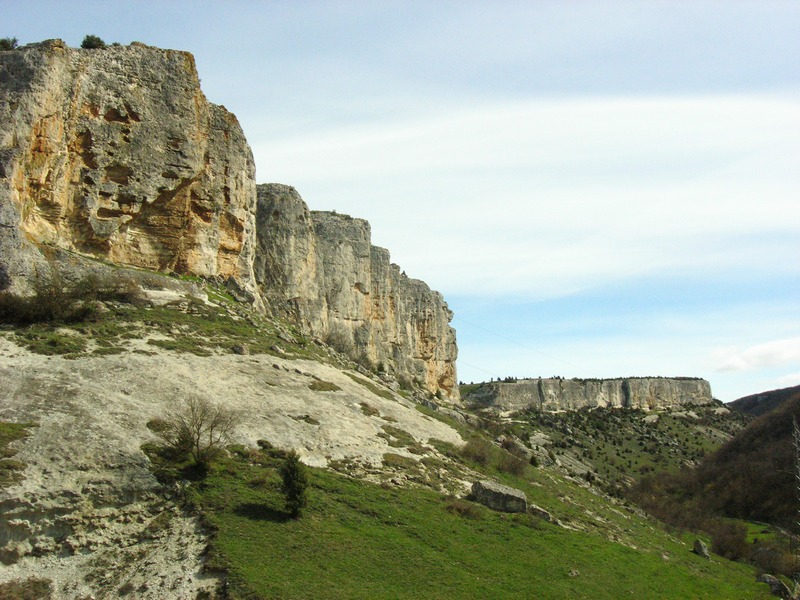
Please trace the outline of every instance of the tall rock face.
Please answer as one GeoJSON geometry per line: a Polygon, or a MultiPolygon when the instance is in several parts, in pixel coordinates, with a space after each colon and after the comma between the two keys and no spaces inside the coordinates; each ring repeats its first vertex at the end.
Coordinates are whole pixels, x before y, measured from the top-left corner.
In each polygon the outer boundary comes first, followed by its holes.
{"type": "Polygon", "coordinates": [[[368,222],[325,212],[311,212],[292,188],[276,185],[256,187],[253,156],[236,118],[224,108],[208,102],[201,90],[193,57],[188,53],[135,44],[93,50],[68,48],[61,40],[52,40],[0,53],[0,290],[24,291],[30,280],[48,269],[49,247],[125,265],[224,280],[239,297],[296,322],[300,327],[357,359],[457,401],[455,332],[448,326],[452,316],[441,296],[422,282],[408,278],[389,259],[388,251],[371,246],[368,222]]]}
{"type": "Polygon", "coordinates": [[[371,245],[370,226],[366,221],[330,212],[311,212],[294,188],[278,184],[258,185],[256,277],[268,308],[275,313],[292,319],[309,332],[354,357],[421,385],[431,392],[441,391],[450,400],[458,400],[455,365],[457,350],[454,330],[449,325],[452,315],[441,295],[421,281],[408,278],[397,265],[390,263],[389,251],[371,245]]]}
{"type": "Polygon", "coordinates": [[[210,104],[203,95],[191,53],[159,49],[137,44],[93,50],[71,49],[59,40],[52,40],[0,54],[0,287],[31,274],[41,260],[38,248],[49,245],[128,265],[229,280],[256,298],[252,267],[255,238],[255,169],[251,152],[236,118],[223,107],[210,104]]]}
{"type": "Polygon", "coordinates": [[[465,401],[506,410],[522,410],[530,408],[545,411],[577,410],[584,408],[606,407],[657,410],[682,406],[708,404],[713,401],[710,385],[706,380],[693,378],[635,378],[613,379],[524,379],[509,383],[503,382],[484,384],[464,397],[465,401]]]}

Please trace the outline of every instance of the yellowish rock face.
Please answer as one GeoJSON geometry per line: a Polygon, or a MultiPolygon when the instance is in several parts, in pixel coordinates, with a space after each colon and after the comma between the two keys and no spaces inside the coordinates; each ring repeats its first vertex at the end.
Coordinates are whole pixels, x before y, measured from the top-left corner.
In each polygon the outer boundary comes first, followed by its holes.
{"type": "Polygon", "coordinates": [[[16,89],[2,89],[2,147],[10,156],[5,189],[0,190],[17,210],[19,228],[30,242],[53,245],[130,265],[159,270],[239,279],[247,286],[252,277],[252,238],[255,196],[253,157],[236,119],[223,108],[207,102],[200,89],[192,57],[188,53],[160,50],[139,45],[88,51],[53,45],[17,51],[4,58],[3,67],[16,81],[16,89]]]}
{"type": "Polygon", "coordinates": [[[204,98],[191,54],[136,45],[98,50],[70,49],[57,40],[0,54],[0,290],[15,278],[33,277],[43,265],[42,248],[51,246],[129,266],[232,281],[245,298],[295,322],[304,331],[324,340],[338,337],[352,347],[351,357],[457,402],[455,332],[449,325],[452,315],[442,297],[423,282],[408,278],[390,259],[388,251],[371,246],[369,223],[336,213],[311,212],[293,188],[269,184],[257,192],[252,154],[235,116],[204,98]]]}

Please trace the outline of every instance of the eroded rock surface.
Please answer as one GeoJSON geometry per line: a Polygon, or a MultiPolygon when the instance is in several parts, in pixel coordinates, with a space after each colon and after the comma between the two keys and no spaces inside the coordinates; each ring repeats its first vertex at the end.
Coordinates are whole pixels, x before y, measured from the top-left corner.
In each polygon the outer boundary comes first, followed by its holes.
{"type": "Polygon", "coordinates": [[[450,400],[458,400],[455,364],[457,353],[455,332],[449,325],[452,315],[441,294],[430,289],[424,282],[407,277],[396,264],[391,263],[388,250],[371,245],[371,230],[367,221],[331,212],[311,211],[293,187],[277,184],[258,185],[257,247],[255,267],[256,277],[269,308],[275,313],[300,323],[308,331],[363,362],[382,367],[397,376],[418,383],[432,393],[440,391],[450,400]]]}
{"type": "Polygon", "coordinates": [[[241,290],[254,292],[252,273],[255,203],[254,160],[237,120],[226,108],[209,103],[203,95],[192,54],[137,44],[92,50],[68,48],[61,40],[52,40],[0,54],[0,270],[9,283],[32,274],[42,263],[37,247],[50,245],[137,267],[231,279],[241,290]]]}

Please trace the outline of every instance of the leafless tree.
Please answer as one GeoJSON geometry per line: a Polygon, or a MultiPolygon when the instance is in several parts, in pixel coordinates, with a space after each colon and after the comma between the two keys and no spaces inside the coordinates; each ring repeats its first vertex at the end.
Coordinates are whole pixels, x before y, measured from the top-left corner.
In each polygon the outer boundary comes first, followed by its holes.
{"type": "Polygon", "coordinates": [[[222,451],[224,444],[228,442],[240,419],[236,412],[213,403],[203,398],[188,398],[183,402],[183,406],[164,422],[164,426],[158,434],[168,447],[177,453],[190,457],[195,464],[205,467],[222,451]]]}

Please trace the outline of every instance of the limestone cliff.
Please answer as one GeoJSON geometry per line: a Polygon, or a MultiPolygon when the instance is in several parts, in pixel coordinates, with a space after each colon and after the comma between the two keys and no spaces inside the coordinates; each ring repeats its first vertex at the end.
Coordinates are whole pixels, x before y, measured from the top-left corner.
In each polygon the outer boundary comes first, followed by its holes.
{"type": "Polygon", "coordinates": [[[330,212],[311,212],[293,187],[276,184],[258,185],[256,277],[268,307],[277,314],[288,316],[308,331],[358,359],[401,377],[416,381],[431,392],[440,391],[453,401],[458,399],[455,368],[457,351],[454,331],[449,325],[452,315],[441,295],[421,281],[409,278],[390,260],[389,251],[371,245],[371,230],[366,221],[330,212]]]}
{"type": "Polygon", "coordinates": [[[90,50],[68,48],[59,39],[0,53],[0,253],[0,285],[31,275],[40,257],[35,247],[47,244],[127,265],[229,279],[242,289],[255,292],[252,274],[255,202],[253,157],[236,118],[223,107],[208,103],[201,90],[192,54],[158,49],[139,44],[90,50]]]}
{"type": "Polygon", "coordinates": [[[148,47],[142,44],[91,50],[69,48],[58,39],[0,53],[0,289],[24,290],[28,281],[49,266],[44,257],[52,247],[119,264],[222,280],[241,298],[297,322],[301,329],[338,347],[359,361],[457,401],[455,333],[448,325],[452,316],[441,296],[422,282],[407,278],[389,259],[388,251],[371,246],[368,222],[332,213],[311,212],[292,188],[274,185],[261,186],[257,202],[253,156],[236,118],[223,107],[208,103],[201,90],[193,58],[189,53],[148,47]]]}
{"type": "Polygon", "coordinates": [[[713,400],[709,383],[705,380],[692,378],[630,378],[608,379],[540,379],[522,379],[515,382],[499,382],[484,384],[464,397],[465,401],[497,408],[503,410],[522,410],[530,408],[546,411],[575,410],[584,408],[609,407],[654,410],[690,405],[710,404],[713,400]]]}

